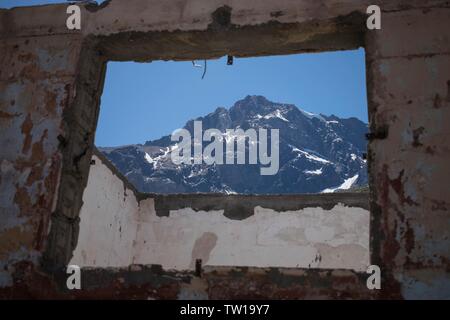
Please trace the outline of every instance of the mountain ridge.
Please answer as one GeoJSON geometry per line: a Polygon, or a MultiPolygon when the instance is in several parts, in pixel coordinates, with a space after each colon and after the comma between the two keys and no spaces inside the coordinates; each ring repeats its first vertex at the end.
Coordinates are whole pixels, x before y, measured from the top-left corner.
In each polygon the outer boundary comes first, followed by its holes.
{"type": "Polygon", "coordinates": [[[276,128],[280,130],[280,171],[274,176],[262,177],[259,173],[259,166],[251,165],[184,165],[174,165],[170,160],[170,152],[175,143],[170,140],[170,134],[143,144],[135,144],[119,147],[97,148],[142,192],[179,193],[212,192],[269,194],[274,193],[301,193],[334,192],[348,187],[363,186],[367,184],[366,161],[361,159],[366,147],[365,134],[368,130],[367,124],[356,118],[340,118],[334,115],[314,114],[299,108],[292,104],[272,102],[263,96],[249,95],[235,103],[230,108],[218,107],[212,113],[187,121],[184,127],[192,134],[194,121],[202,121],[204,131],[213,127],[223,132],[227,129],[276,128]],[[348,186],[349,179],[353,182],[348,186]]]}

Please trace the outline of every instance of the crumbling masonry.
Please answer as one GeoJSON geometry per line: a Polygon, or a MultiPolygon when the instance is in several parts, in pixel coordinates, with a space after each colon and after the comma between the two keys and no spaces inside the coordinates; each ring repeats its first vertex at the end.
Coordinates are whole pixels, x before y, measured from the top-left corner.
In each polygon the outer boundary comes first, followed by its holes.
{"type": "Polygon", "coordinates": [[[393,0],[377,1],[355,0],[282,0],[245,0],[112,1],[99,6],[82,5],[82,30],[69,31],[66,27],[66,4],[0,10],[0,298],[353,298],[450,298],[450,183],[450,2],[441,0],[393,0]],[[134,61],[210,59],[226,55],[238,57],[353,49],[364,46],[366,53],[367,83],[370,125],[368,153],[370,184],[370,229],[371,263],[379,265],[382,271],[382,290],[367,290],[365,273],[346,270],[217,267],[204,269],[201,275],[189,271],[173,273],[155,265],[113,269],[92,268],[83,271],[83,291],[65,290],[65,267],[70,260],[77,243],[82,195],[87,182],[106,64],[107,60],[134,61]],[[378,4],[382,10],[382,30],[366,30],[365,13],[369,4],[378,4]]]}

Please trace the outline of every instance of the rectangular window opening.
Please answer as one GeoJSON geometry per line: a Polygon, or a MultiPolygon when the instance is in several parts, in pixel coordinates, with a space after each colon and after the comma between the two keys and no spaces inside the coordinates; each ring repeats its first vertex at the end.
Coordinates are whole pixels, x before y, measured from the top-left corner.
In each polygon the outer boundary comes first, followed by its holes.
{"type": "Polygon", "coordinates": [[[81,266],[120,267],[136,264],[161,264],[165,269],[194,270],[198,265],[309,268],[335,268],[365,271],[369,264],[369,237],[368,182],[366,151],[368,125],[364,49],[349,51],[248,58],[224,57],[220,59],[204,61],[135,63],[131,62],[109,62],[101,104],[95,142],[96,146],[83,199],[79,242],[71,262],[81,266]]]}
{"type": "Polygon", "coordinates": [[[364,50],[355,51],[234,59],[232,65],[227,65],[227,58],[208,61],[205,69],[203,61],[185,62],[166,62],[158,61],[146,64],[127,62],[109,62],[96,137],[97,147],[139,192],[164,194],[197,193],[252,194],[292,194],[319,193],[367,189],[367,165],[365,160],[367,123],[364,50]],[[278,152],[271,152],[273,130],[278,130],[278,152]],[[215,137],[220,130],[221,138],[215,137]]]}

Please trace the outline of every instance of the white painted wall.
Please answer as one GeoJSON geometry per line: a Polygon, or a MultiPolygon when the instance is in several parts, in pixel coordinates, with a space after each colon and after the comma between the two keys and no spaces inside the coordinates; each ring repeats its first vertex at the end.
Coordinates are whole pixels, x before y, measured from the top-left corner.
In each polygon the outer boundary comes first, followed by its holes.
{"type": "Polygon", "coordinates": [[[94,156],[96,164],[91,166],[87,188],[84,193],[78,244],[71,262],[80,266],[123,267],[132,264],[160,264],[166,269],[194,269],[196,259],[202,259],[203,265],[219,266],[294,267],[337,268],[352,269],[364,272],[369,264],[369,212],[363,208],[349,207],[340,204],[329,210],[318,208],[307,208],[295,211],[280,212],[260,207],[254,208],[254,215],[244,220],[232,220],[223,216],[223,211],[196,212],[189,208],[171,211],[169,217],[158,217],[155,212],[153,199],[147,199],[138,203],[132,191],[126,188],[124,184],[98,157],[94,156]]]}

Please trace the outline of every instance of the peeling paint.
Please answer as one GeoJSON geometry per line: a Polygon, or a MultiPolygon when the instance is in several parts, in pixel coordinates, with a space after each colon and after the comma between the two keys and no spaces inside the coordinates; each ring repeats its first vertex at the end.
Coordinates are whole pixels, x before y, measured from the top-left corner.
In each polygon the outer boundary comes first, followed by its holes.
{"type": "MultiPolygon", "coordinates": [[[[189,207],[193,202],[200,203],[204,196],[191,195],[187,197],[185,205],[179,204],[179,209],[170,210],[168,215],[158,215],[154,198],[137,201],[136,193],[124,186],[123,177],[113,174],[106,159],[101,159],[94,154],[87,186],[83,199],[84,204],[81,210],[80,237],[70,264],[93,267],[124,267],[132,263],[143,264],[160,264],[166,270],[194,270],[196,262],[199,258],[204,266],[219,265],[237,266],[278,267],[333,268],[351,269],[364,272],[369,264],[369,211],[363,208],[345,205],[346,200],[352,203],[354,199],[345,194],[334,195],[335,204],[327,203],[320,205],[320,196],[295,196],[289,198],[303,209],[278,212],[277,210],[255,206],[250,216],[244,219],[238,220],[227,217],[224,210],[215,210],[206,203],[203,210],[194,210],[189,207]],[[309,203],[315,203],[316,207],[309,203]]],[[[272,196],[253,196],[252,201],[270,206],[272,196]]],[[[220,200],[228,204],[226,196],[214,202],[220,207],[220,200]]],[[[359,193],[360,203],[364,203],[365,195],[359,193]]],[[[241,211],[239,202],[234,202],[241,211]]],[[[234,205],[230,201],[229,208],[234,205]]]]}

